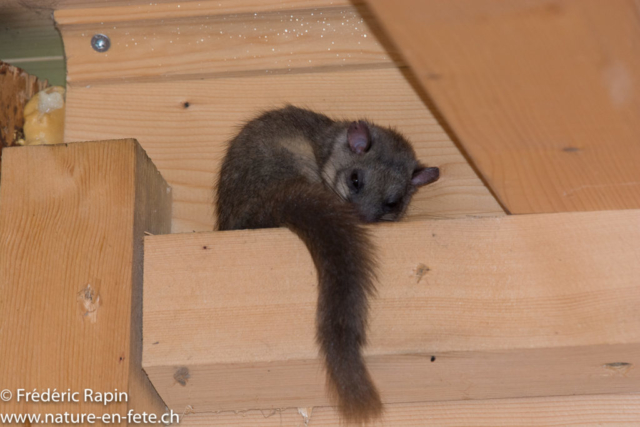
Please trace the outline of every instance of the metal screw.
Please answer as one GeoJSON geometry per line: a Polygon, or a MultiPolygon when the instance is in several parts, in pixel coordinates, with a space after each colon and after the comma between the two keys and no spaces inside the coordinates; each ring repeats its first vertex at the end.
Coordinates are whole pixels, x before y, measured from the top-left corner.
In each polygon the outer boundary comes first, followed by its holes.
{"type": "Polygon", "coordinates": [[[110,47],[110,40],[107,35],[101,34],[97,34],[93,36],[91,40],[91,44],[94,50],[98,52],[106,52],[110,47]]]}

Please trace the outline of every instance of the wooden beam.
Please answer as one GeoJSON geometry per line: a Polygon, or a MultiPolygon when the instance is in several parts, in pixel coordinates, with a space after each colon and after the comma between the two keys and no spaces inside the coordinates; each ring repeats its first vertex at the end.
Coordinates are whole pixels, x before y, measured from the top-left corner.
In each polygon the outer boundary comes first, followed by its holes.
{"type": "Polygon", "coordinates": [[[131,137],[137,138],[174,190],[173,232],[210,231],[214,227],[213,200],[214,186],[227,142],[238,130],[238,125],[265,109],[279,107],[287,102],[312,108],[338,118],[366,117],[382,125],[393,125],[410,139],[421,161],[441,168],[441,180],[419,192],[412,203],[409,214],[410,219],[498,215],[504,215],[503,210],[472,169],[413,88],[415,82],[406,79],[401,70],[385,69],[236,78],[148,83],[101,85],[88,87],[68,86],[65,125],[65,137],[67,141],[131,137]]]}
{"type": "Polygon", "coordinates": [[[636,119],[640,106],[640,88],[635,79],[640,73],[640,49],[631,40],[640,40],[640,22],[637,17],[638,4],[632,0],[562,0],[556,1],[502,0],[368,0],[375,14],[391,37],[485,179],[511,213],[529,213],[640,208],[640,122],[636,119]]]}
{"type": "MultiPolygon", "coordinates": [[[[640,414],[640,394],[614,395],[560,396],[520,399],[470,400],[464,401],[393,404],[386,405],[383,421],[378,424],[387,427],[458,427],[462,426],[489,427],[505,426],[514,427],[548,427],[569,426],[592,427],[636,427],[640,414]]],[[[280,427],[299,427],[303,426],[326,427],[339,427],[344,426],[333,407],[316,407],[314,408],[296,408],[213,413],[186,413],[181,420],[181,427],[236,427],[243,426],[280,427]]]]}
{"type": "MultiPolygon", "coordinates": [[[[377,226],[373,230],[380,260],[378,296],[372,303],[370,343],[365,353],[372,373],[386,403],[438,400],[456,400],[640,391],[640,376],[634,368],[640,360],[639,274],[640,211],[623,211],[413,222],[377,226]]],[[[276,229],[146,237],[143,366],[167,405],[180,413],[188,407],[195,412],[240,409],[321,406],[328,404],[314,333],[316,275],[309,255],[301,242],[287,230],[276,229]]]]}
{"type": "Polygon", "coordinates": [[[69,25],[120,21],[163,20],[181,18],[192,18],[200,16],[230,15],[241,14],[250,15],[266,12],[281,12],[297,10],[352,6],[354,4],[362,4],[365,0],[197,0],[175,1],[168,0],[149,3],[143,0],[120,2],[112,0],[58,0],[56,7],[56,21],[61,25],[69,25]],[[92,14],[86,9],[91,9],[92,14]]]}
{"type": "Polygon", "coordinates": [[[135,140],[123,140],[63,145],[7,148],[3,156],[0,195],[0,365],[1,388],[12,391],[14,398],[2,405],[2,414],[91,413],[98,416],[104,413],[126,414],[128,410],[164,413],[164,405],[141,369],[142,239],[144,232],[165,233],[170,232],[171,190],[135,140]],[[49,403],[17,402],[17,389],[42,391],[49,390],[80,392],[80,402],[49,403]],[[106,405],[83,400],[85,388],[97,393],[120,391],[128,393],[128,400],[106,405]]]}
{"type": "MultiPolygon", "coordinates": [[[[205,7],[200,7],[193,3],[186,3],[183,12],[181,4],[175,4],[169,13],[166,4],[158,14],[145,15],[145,20],[130,20],[131,14],[136,17],[142,11],[139,5],[111,10],[90,8],[74,11],[74,25],[65,24],[70,10],[56,12],[56,19],[64,39],[69,83],[93,84],[100,81],[147,80],[252,75],[349,68],[394,67],[395,56],[375,36],[369,20],[355,7],[341,2],[335,7],[313,8],[314,1],[302,9],[283,11],[267,2],[254,13],[223,13],[217,2],[206,2],[205,7]],[[94,51],[90,42],[93,34],[106,34],[110,38],[111,48],[102,54],[94,51]],[[84,23],[79,19],[79,15],[86,17],[84,23]]],[[[293,1],[291,6],[303,7],[302,2],[293,1]]],[[[145,5],[142,9],[159,9],[153,5],[145,5]]],[[[240,5],[226,8],[232,12],[240,5]]]]}

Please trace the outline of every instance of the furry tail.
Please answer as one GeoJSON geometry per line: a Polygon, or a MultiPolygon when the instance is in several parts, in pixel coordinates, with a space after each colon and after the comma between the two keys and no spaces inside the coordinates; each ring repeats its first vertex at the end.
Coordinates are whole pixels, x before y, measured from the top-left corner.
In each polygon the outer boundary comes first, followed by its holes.
{"type": "Polygon", "coordinates": [[[368,299],[375,291],[374,284],[375,277],[372,245],[365,229],[350,206],[339,200],[320,185],[315,186],[308,183],[294,181],[286,184],[286,191],[277,190],[269,200],[270,208],[262,211],[274,214],[275,225],[285,225],[293,231],[303,240],[311,254],[318,272],[319,282],[319,295],[317,311],[317,341],[325,359],[330,392],[337,400],[341,414],[347,422],[366,422],[379,416],[382,411],[382,404],[377,390],[366,367],[361,350],[366,343],[368,299]]]}

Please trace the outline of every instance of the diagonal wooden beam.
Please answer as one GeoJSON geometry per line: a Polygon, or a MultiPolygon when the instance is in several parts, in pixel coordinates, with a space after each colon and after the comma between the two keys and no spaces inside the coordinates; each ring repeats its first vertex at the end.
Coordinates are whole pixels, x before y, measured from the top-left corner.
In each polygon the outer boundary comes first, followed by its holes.
{"type": "Polygon", "coordinates": [[[480,172],[506,208],[513,213],[531,213],[640,208],[640,122],[636,119],[640,104],[640,90],[635,78],[640,74],[640,48],[629,40],[640,39],[638,4],[632,0],[562,0],[558,1],[502,0],[367,0],[373,12],[396,45],[480,172]]]}

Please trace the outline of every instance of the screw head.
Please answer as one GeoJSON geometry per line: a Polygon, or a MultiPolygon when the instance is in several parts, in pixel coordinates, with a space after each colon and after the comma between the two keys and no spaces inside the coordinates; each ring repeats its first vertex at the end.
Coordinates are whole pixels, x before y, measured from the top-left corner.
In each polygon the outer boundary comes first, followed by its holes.
{"type": "Polygon", "coordinates": [[[91,40],[91,44],[94,50],[98,52],[106,52],[110,47],[110,41],[109,37],[103,34],[97,34],[93,36],[91,40]]]}

